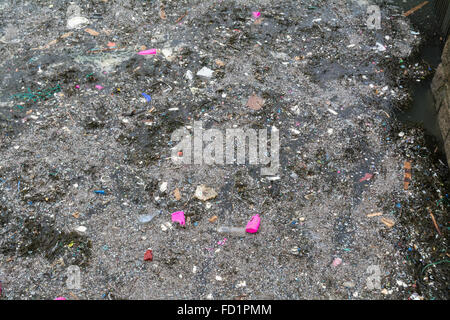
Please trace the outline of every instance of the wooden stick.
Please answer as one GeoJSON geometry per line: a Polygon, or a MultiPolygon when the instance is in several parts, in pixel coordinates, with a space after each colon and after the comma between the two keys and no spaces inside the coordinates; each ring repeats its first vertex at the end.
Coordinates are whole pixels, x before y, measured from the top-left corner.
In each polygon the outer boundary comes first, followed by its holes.
{"type": "Polygon", "coordinates": [[[404,171],[405,169],[404,178],[404,190],[408,190],[410,182],[411,182],[411,162],[406,161],[404,164],[404,171]]]}
{"type": "Polygon", "coordinates": [[[182,20],[187,14],[189,12],[185,11],[185,13],[175,21],[175,25],[176,24],[182,20]]]}
{"type": "Polygon", "coordinates": [[[442,236],[441,232],[439,228],[435,218],[430,208],[427,208],[432,219],[434,225],[439,235],[442,236]]]}
{"type": "Polygon", "coordinates": [[[424,2],[409,10],[403,14],[406,17],[412,14],[423,7],[424,6],[430,2],[428,1],[424,1],[424,2]]]}

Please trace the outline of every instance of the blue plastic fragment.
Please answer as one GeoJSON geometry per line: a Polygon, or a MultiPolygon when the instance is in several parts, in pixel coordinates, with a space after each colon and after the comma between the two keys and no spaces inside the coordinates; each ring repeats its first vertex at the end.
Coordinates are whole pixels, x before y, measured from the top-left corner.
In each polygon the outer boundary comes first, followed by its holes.
{"type": "Polygon", "coordinates": [[[105,191],[103,190],[97,190],[95,191],[94,192],[94,193],[99,194],[105,194],[105,191]]]}
{"type": "Polygon", "coordinates": [[[146,98],[147,102],[150,102],[151,100],[151,96],[146,94],[147,93],[142,93],[142,95],[146,98]]]}

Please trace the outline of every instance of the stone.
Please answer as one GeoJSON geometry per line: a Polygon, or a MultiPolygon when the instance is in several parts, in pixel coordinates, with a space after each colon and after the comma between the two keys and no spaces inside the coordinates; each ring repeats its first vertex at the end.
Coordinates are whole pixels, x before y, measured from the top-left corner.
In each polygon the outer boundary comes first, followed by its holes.
{"type": "Polygon", "coordinates": [[[353,288],[355,287],[355,283],[352,281],[347,281],[343,283],[343,286],[347,288],[353,288]]]}
{"type": "Polygon", "coordinates": [[[258,96],[254,94],[252,94],[249,98],[247,102],[247,107],[248,107],[253,110],[260,110],[264,104],[264,99],[263,99],[258,96]]]}

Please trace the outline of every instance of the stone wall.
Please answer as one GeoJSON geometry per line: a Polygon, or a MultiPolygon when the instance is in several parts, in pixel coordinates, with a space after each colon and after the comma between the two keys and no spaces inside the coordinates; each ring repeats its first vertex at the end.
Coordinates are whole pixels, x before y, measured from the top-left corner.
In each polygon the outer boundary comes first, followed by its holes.
{"type": "Polygon", "coordinates": [[[438,67],[432,83],[432,91],[435,98],[435,106],[438,113],[438,121],[443,138],[446,155],[449,166],[450,166],[450,38],[449,38],[443,51],[442,58],[442,62],[438,67]]]}

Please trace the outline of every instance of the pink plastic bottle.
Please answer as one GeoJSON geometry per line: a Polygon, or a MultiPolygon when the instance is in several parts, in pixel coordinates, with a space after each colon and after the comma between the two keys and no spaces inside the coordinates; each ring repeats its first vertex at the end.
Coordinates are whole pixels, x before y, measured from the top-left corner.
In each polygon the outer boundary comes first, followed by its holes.
{"type": "Polygon", "coordinates": [[[246,232],[249,233],[255,233],[258,231],[260,224],[260,218],[258,214],[255,214],[248,223],[246,227],[246,232]]]}

